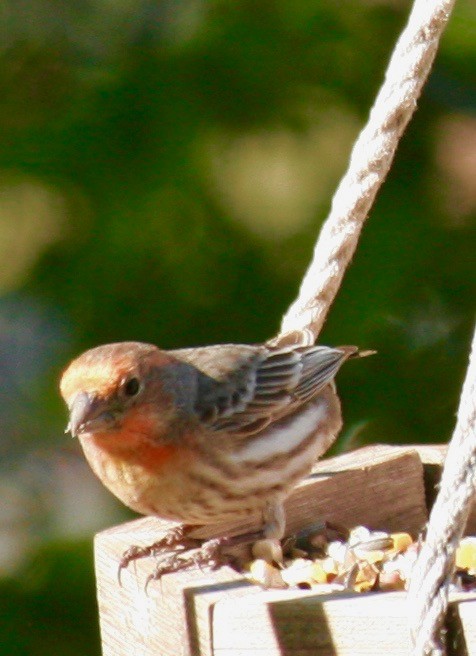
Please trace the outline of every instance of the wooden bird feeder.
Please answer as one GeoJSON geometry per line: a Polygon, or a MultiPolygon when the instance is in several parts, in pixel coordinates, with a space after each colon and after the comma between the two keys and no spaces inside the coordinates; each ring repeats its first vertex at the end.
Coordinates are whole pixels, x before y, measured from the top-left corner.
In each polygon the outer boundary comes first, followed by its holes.
{"type": "MultiPolygon", "coordinates": [[[[318,594],[311,590],[262,590],[228,566],[214,571],[192,571],[169,574],[145,588],[145,582],[154,567],[154,558],[148,558],[131,565],[118,582],[118,563],[124,550],[133,544],[144,545],[152,543],[168,526],[164,522],[150,516],[98,533],[95,543],[96,570],[103,656],[332,656],[380,656],[383,652],[394,656],[412,653],[408,633],[408,608],[405,592],[346,593],[318,594]]],[[[298,486],[286,504],[288,535],[325,519],[349,527],[360,525],[392,532],[407,531],[415,538],[425,526],[444,458],[445,447],[396,447],[377,445],[319,462],[311,475],[298,486]]],[[[452,600],[447,618],[448,654],[476,654],[476,593],[462,593],[452,600]]],[[[251,517],[248,524],[223,525],[212,532],[196,534],[209,537],[258,528],[258,517],[251,517]]],[[[476,533],[476,514],[473,509],[467,524],[467,533],[476,533]]]]}

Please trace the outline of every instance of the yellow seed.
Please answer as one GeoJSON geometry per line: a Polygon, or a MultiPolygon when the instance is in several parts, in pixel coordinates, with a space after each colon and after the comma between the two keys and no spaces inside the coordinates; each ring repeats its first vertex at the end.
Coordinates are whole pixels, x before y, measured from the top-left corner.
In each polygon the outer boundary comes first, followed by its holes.
{"type": "Polygon", "coordinates": [[[456,566],[461,569],[465,569],[472,573],[476,570],[476,537],[465,537],[460,542],[456,552],[456,566]]]}
{"type": "Polygon", "coordinates": [[[359,563],[359,570],[356,576],[355,582],[358,584],[360,583],[369,582],[372,586],[375,582],[378,575],[378,569],[374,565],[359,563]]]}
{"type": "Polygon", "coordinates": [[[374,582],[370,581],[362,581],[362,582],[354,584],[353,589],[356,592],[360,592],[358,593],[370,591],[373,588],[374,582]]]}
{"type": "Polygon", "coordinates": [[[318,583],[327,583],[328,579],[328,574],[324,568],[322,561],[317,560],[313,562],[311,570],[311,576],[312,580],[318,583]]]}
{"type": "Polygon", "coordinates": [[[406,550],[413,542],[412,537],[407,533],[395,533],[390,535],[393,541],[393,546],[392,551],[397,552],[395,553],[400,553],[406,550]]]}

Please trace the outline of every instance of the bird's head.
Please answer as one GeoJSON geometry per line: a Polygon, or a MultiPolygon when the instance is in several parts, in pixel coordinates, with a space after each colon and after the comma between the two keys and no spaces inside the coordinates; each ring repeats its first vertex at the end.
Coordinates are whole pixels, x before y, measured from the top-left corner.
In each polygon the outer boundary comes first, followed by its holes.
{"type": "Polygon", "coordinates": [[[69,409],[70,415],[67,430],[74,436],[90,433],[101,433],[117,429],[126,418],[134,414],[134,409],[140,409],[143,417],[145,408],[155,407],[149,402],[159,381],[153,379],[153,372],[170,363],[173,359],[153,345],[131,342],[125,342],[100,346],[87,351],[74,360],[64,372],[60,385],[60,391],[69,409]]]}

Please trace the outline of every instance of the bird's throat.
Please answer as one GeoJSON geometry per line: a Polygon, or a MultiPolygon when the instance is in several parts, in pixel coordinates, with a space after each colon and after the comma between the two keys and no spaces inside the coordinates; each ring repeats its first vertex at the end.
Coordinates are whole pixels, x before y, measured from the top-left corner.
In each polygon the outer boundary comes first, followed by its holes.
{"type": "Polygon", "coordinates": [[[122,430],[117,433],[111,432],[100,434],[89,434],[81,435],[80,439],[86,458],[94,472],[106,487],[125,504],[137,512],[144,514],[150,514],[154,512],[154,508],[150,501],[151,497],[156,495],[150,492],[165,485],[169,477],[168,472],[173,468],[177,450],[174,446],[155,443],[140,433],[126,433],[122,430]]]}
{"type": "Polygon", "coordinates": [[[141,432],[126,431],[123,429],[117,432],[111,431],[100,433],[80,435],[80,441],[86,456],[95,470],[95,461],[105,459],[126,464],[130,463],[157,472],[176,452],[175,446],[168,444],[162,444],[151,439],[145,434],[141,432]]]}

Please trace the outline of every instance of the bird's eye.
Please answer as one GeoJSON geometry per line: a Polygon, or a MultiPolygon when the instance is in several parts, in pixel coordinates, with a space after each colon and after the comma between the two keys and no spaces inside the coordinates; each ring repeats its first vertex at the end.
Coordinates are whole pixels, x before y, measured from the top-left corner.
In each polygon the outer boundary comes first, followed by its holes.
{"type": "Polygon", "coordinates": [[[129,379],[124,383],[123,388],[124,392],[126,396],[131,397],[137,395],[140,389],[140,384],[139,380],[135,377],[129,379]]]}

